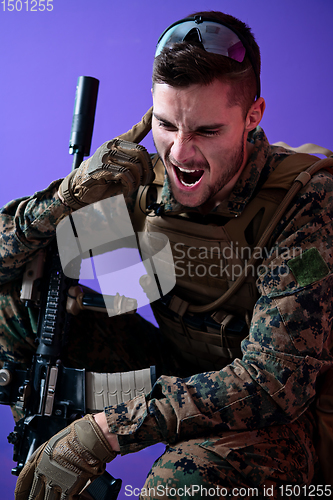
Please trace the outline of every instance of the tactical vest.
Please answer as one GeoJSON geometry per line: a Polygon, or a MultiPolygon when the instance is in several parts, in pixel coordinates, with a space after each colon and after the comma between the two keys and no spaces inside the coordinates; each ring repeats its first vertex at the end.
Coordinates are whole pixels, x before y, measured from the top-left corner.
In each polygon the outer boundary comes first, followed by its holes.
{"type": "MultiPolygon", "coordinates": [[[[176,285],[170,294],[151,304],[156,319],[162,332],[175,346],[185,359],[201,371],[219,370],[228,364],[237,357],[241,357],[241,341],[247,336],[254,306],[259,297],[256,285],[257,269],[263,259],[268,255],[270,244],[263,248],[256,246],[298,174],[317,162],[319,158],[300,153],[296,153],[281,161],[254,198],[247,205],[240,216],[232,218],[220,211],[207,223],[197,222],[189,213],[169,214],[145,218],[145,231],[161,232],[168,236],[174,257],[176,273],[176,285]],[[257,259],[246,271],[246,276],[238,290],[229,297],[222,305],[206,311],[204,306],[225,295],[238,280],[245,266],[249,265],[250,258],[255,252],[257,259]]],[[[163,183],[163,175],[157,170],[155,184],[160,187],[163,183]]],[[[311,178],[304,171],[305,183],[311,178]]],[[[141,210],[146,200],[141,196],[141,210]]]]}

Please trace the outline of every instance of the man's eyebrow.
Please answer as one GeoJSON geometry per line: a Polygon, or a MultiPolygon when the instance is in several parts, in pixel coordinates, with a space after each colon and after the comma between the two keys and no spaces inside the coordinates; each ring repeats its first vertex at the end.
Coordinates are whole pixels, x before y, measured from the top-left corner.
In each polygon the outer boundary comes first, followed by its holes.
{"type": "MultiPolygon", "coordinates": [[[[221,128],[226,125],[223,123],[214,123],[212,124],[202,125],[191,131],[195,132],[196,131],[213,130],[216,130],[221,128]]],[[[154,117],[159,121],[167,125],[175,126],[173,124],[164,118],[155,113],[153,113],[154,117]]]]}
{"type": "Polygon", "coordinates": [[[216,130],[221,128],[225,126],[225,124],[223,123],[218,123],[214,124],[202,125],[196,128],[195,131],[206,130],[216,130]]]}
{"type": "Polygon", "coordinates": [[[169,125],[172,125],[171,122],[170,122],[164,118],[159,115],[157,115],[157,114],[153,112],[153,116],[159,121],[169,125]]]}

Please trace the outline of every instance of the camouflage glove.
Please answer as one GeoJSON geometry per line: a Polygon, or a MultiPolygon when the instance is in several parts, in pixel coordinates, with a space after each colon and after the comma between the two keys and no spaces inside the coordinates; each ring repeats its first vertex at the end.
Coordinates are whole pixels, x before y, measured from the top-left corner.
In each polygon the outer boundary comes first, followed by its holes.
{"type": "Polygon", "coordinates": [[[136,144],[149,132],[151,125],[152,108],[144,116],[140,123],[136,124],[130,131],[112,140],[105,143],[96,151],[92,157],[84,161],[79,168],[73,171],[64,179],[59,188],[59,198],[67,205],[75,209],[121,193],[126,197],[131,195],[141,185],[145,185],[152,182],[155,176],[149,154],[143,146],[136,144]]]}
{"type": "Polygon", "coordinates": [[[70,500],[78,497],[78,495],[90,479],[93,480],[105,471],[105,463],[115,459],[116,453],[111,448],[92,415],[87,415],[83,418],[74,422],[69,426],[61,431],[36,450],[25,465],[18,478],[15,491],[15,500],[60,500],[70,500]]]}

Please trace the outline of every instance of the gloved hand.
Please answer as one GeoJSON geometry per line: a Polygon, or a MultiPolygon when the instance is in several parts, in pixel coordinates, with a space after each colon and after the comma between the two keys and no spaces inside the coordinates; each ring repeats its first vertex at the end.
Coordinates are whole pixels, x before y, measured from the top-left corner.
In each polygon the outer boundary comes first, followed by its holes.
{"type": "Polygon", "coordinates": [[[105,471],[105,463],[111,461],[116,455],[105,438],[102,431],[95,421],[92,415],[86,415],[55,435],[51,439],[36,450],[25,465],[18,478],[15,491],[15,500],[73,500],[79,494],[89,479],[93,480],[105,471]]]}
{"type": "Polygon", "coordinates": [[[79,168],[74,170],[63,180],[58,191],[60,199],[67,205],[75,209],[121,193],[125,196],[129,196],[141,185],[145,185],[152,182],[155,176],[149,154],[143,146],[136,144],[149,132],[151,125],[152,107],[144,116],[140,123],[136,124],[131,130],[112,140],[105,143],[96,151],[92,157],[84,161],[79,168]]]}

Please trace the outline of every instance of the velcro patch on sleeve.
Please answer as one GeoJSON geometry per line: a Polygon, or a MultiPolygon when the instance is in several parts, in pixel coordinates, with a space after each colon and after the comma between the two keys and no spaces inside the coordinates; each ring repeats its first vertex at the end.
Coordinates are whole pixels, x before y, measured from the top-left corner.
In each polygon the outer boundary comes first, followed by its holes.
{"type": "Polygon", "coordinates": [[[329,268],[322,257],[317,248],[310,248],[303,253],[296,257],[288,261],[287,264],[290,269],[295,277],[299,285],[302,286],[308,285],[323,278],[329,274],[330,272],[329,268]]]}

